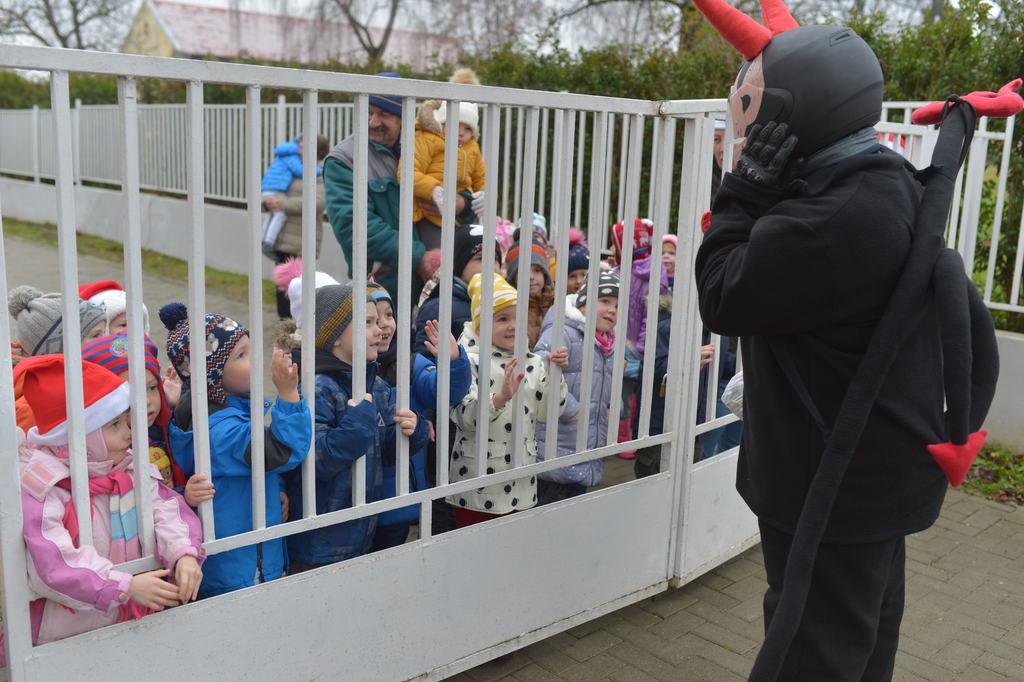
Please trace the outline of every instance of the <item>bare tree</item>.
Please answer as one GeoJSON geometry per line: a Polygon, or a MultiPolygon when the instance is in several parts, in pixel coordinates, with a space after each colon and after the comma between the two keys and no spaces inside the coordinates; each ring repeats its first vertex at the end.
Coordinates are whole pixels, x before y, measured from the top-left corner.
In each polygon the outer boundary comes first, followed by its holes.
{"type": "Polygon", "coordinates": [[[129,23],[132,0],[4,0],[0,5],[0,37],[12,37],[25,38],[48,46],[87,49],[113,48],[129,23]]]}
{"type": "Polygon", "coordinates": [[[495,2],[482,2],[478,0],[423,0],[413,11],[416,15],[412,21],[423,31],[449,36],[457,41],[462,52],[474,55],[482,55],[495,46],[513,41],[530,42],[534,35],[548,27],[549,0],[506,0],[495,2]]]}
{"type": "Polygon", "coordinates": [[[403,0],[321,0],[320,13],[323,18],[332,15],[339,16],[350,25],[359,43],[371,61],[381,61],[392,33],[403,0]],[[384,20],[383,26],[374,25],[376,21],[383,16],[384,20]]]}

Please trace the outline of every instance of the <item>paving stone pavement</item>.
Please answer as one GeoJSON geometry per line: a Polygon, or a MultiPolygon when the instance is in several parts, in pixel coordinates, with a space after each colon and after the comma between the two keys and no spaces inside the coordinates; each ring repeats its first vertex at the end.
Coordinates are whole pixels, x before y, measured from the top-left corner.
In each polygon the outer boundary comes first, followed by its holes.
{"type": "MultiPolygon", "coordinates": [[[[903,682],[987,682],[1024,680],[1024,509],[949,490],[939,521],[932,528],[907,538],[907,598],[894,679],[903,682]]],[[[641,682],[650,680],[727,682],[746,679],[764,635],[760,600],[766,587],[760,548],[756,547],[688,584],[624,608],[517,651],[504,660],[487,663],[448,679],[459,682],[539,682],[560,680],[641,682]]],[[[605,462],[621,476],[626,464],[611,458],[605,462]]]]}
{"type": "MultiPolygon", "coordinates": [[[[931,528],[907,539],[907,605],[894,679],[909,682],[1024,680],[1024,510],[950,490],[938,522],[931,528]]],[[[757,546],[694,581],[523,648],[503,660],[484,664],[450,679],[464,682],[572,680],[579,681],[616,680],[626,682],[653,680],[729,682],[746,678],[762,639],[761,597],[766,587],[760,550],[757,546]]],[[[46,292],[59,289],[58,255],[54,248],[13,238],[5,239],[7,287],[30,283],[46,292]]],[[[164,302],[187,299],[187,283],[144,274],[144,300],[150,311],[153,339],[161,349],[167,336],[155,313],[164,302]]],[[[80,282],[124,278],[121,265],[82,255],[78,262],[80,282]]],[[[208,292],[207,308],[249,322],[246,302],[208,292]]],[[[604,486],[632,479],[632,463],[612,456],[606,460],[604,486]]],[[[268,332],[277,315],[267,306],[264,319],[268,332]]],[[[267,376],[268,396],[274,390],[267,376]]]]}

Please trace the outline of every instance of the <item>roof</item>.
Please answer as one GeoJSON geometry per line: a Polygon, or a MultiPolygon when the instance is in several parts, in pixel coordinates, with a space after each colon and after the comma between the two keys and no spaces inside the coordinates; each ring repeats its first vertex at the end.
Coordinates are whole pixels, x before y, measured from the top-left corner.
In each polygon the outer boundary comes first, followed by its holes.
{"type": "MultiPolygon", "coordinates": [[[[338,21],[323,21],[312,18],[227,9],[159,0],[146,0],[181,56],[233,58],[243,53],[251,57],[274,61],[288,61],[306,64],[322,63],[334,58],[348,60],[365,58],[365,54],[349,24],[338,21]]],[[[453,39],[440,35],[396,29],[391,33],[384,57],[385,62],[404,63],[423,68],[431,56],[438,52],[442,57],[454,57],[458,46],[453,39]]],[[[376,40],[382,34],[383,29],[374,27],[369,30],[376,40]]]]}

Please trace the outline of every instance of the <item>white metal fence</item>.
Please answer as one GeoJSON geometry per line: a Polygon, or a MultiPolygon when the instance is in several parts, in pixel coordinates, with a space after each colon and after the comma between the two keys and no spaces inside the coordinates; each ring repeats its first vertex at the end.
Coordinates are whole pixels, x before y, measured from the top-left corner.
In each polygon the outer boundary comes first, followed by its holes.
{"type": "MultiPolygon", "coordinates": [[[[132,367],[142,367],[140,193],[145,186],[181,188],[191,207],[189,301],[193,344],[204,345],[204,199],[214,196],[246,201],[249,230],[237,247],[246,252],[249,265],[249,325],[254,358],[263,358],[259,189],[271,127],[278,142],[280,118],[260,103],[261,87],[301,91],[294,132],[303,131],[305,173],[313,173],[315,136],[329,125],[317,100],[322,91],[355,95],[350,124],[355,136],[353,223],[354,337],[363,334],[366,276],[368,93],[404,98],[401,146],[411,150],[416,98],[445,98],[453,128],[461,99],[483,104],[483,153],[491,163],[486,182],[484,253],[493,251],[496,214],[506,205],[517,215],[547,212],[553,225],[584,225],[593,249],[606,242],[613,215],[627,224],[623,271],[629,272],[633,218],[650,214],[656,226],[652,259],[660,260],[663,236],[671,224],[680,237],[666,391],[665,434],[650,434],[651,389],[641,394],[639,439],[619,445],[611,432],[606,445],[552,461],[553,437],[544,462],[528,463],[518,449],[512,470],[449,483],[447,419],[438,420],[438,487],[410,493],[408,440],[398,434],[398,496],[383,500],[367,499],[364,461],[355,463],[352,507],[317,515],[314,504],[314,451],[302,463],[303,509],[292,510],[293,521],[269,527],[257,511],[251,531],[218,538],[209,501],[200,506],[206,551],[210,555],[407,506],[420,505],[420,539],[406,545],[33,648],[21,513],[10,356],[0,357],[0,539],[9,671],[12,680],[97,679],[109,677],[110,667],[145,670],[145,676],[183,679],[442,678],[698,576],[756,541],[756,522],[735,491],[736,450],[694,463],[695,436],[736,420],[711,414],[715,381],[709,381],[709,421],[696,426],[701,328],[691,277],[701,219],[710,199],[714,119],[725,117],[725,100],[655,102],[251,66],[0,45],[0,67],[50,71],[53,112],[24,112],[19,131],[39,141],[35,155],[3,139],[2,161],[55,181],[67,357],[79,355],[78,317],[70,307],[77,298],[75,177],[86,179],[85,158],[96,156],[96,174],[119,186],[123,201],[124,283],[132,294],[129,314],[132,367]],[[645,446],[662,446],[662,473],[441,535],[431,536],[431,502],[436,499],[645,446]],[[53,154],[75,148],[75,116],[67,94],[71,71],[118,77],[119,105],[78,115],[79,154],[53,154]],[[144,110],[137,102],[135,84],[139,77],[187,82],[187,103],[144,110]],[[246,86],[244,109],[203,107],[203,82],[246,86]],[[102,145],[82,127],[112,125],[118,136],[102,145]],[[144,171],[149,153],[164,162],[144,171]],[[219,142],[235,146],[229,163],[219,142]]],[[[67,365],[72,494],[79,520],[89,518],[81,372],[67,365]]],[[[197,471],[210,473],[204,356],[192,360],[197,471]]],[[[400,237],[398,320],[410,323],[412,231],[403,230],[400,237]]],[[[315,269],[313,185],[304,185],[303,258],[307,272],[315,269]]],[[[529,260],[520,258],[516,356],[524,356],[529,260]]],[[[398,333],[398,405],[409,404],[409,334],[398,333]]],[[[265,508],[262,437],[252,440],[254,510],[265,508]]],[[[442,258],[440,329],[451,327],[452,258],[442,258]]],[[[138,486],[143,546],[151,553],[154,537],[147,486],[138,486]]],[[[910,157],[927,152],[928,131],[888,123],[880,130],[913,136],[910,157]]],[[[412,164],[405,164],[401,181],[401,225],[412,222],[412,164]]],[[[564,326],[565,258],[556,281],[555,347],[564,326]]],[[[453,252],[454,193],[446,194],[441,248],[453,252]]],[[[143,374],[132,373],[133,415],[140,424],[145,416],[143,374]]],[[[365,347],[355,345],[353,395],[365,392],[365,347]]],[[[315,326],[313,279],[303,280],[303,321],[315,326]]],[[[489,357],[493,312],[483,306],[481,357],[489,357]]],[[[445,185],[454,185],[456,137],[447,137],[445,185]]],[[[313,347],[302,347],[302,386],[313,386],[313,347]]],[[[528,437],[519,395],[514,406],[516,443],[528,437]]],[[[0,351],[9,353],[10,319],[0,315],[0,351]]],[[[447,378],[451,363],[443,335],[437,373],[447,378]]],[[[252,395],[264,394],[264,368],[253,366],[252,395]]],[[[135,572],[158,566],[151,555],[121,567],[135,572]]],[[[622,376],[616,375],[610,414],[619,413],[622,376]]],[[[557,253],[568,252],[568,230],[552,235],[557,253]]],[[[436,397],[440,415],[446,413],[448,386],[442,381],[436,397]]],[[[657,301],[652,295],[646,310],[650,330],[656,326],[657,301]]],[[[475,457],[485,462],[488,437],[481,430],[475,457]]],[[[253,403],[254,436],[263,424],[260,400],[253,403]]],[[[654,358],[657,334],[649,333],[643,356],[654,358]]],[[[654,387],[653,363],[646,363],[642,384],[654,387]]],[[[134,451],[146,452],[144,431],[135,431],[134,451]]],[[[584,396],[579,424],[595,419],[584,396]]],[[[584,338],[593,338],[596,320],[592,309],[584,338]]],[[[968,166],[964,206],[975,186],[968,166]]],[[[624,339],[626,312],[621,311],[616,333],[624,339]]],[[[592,363],[586,357],[583,387],[589,387],[592,363]]],[[[484,300],[492,295],[490,279],[484,278],[484,300]]],[[[619,366],[625,357],[621,343],[614,352],[619,366]]],[[[91,532],[82,524],[82,542],[91,543],[91,532]]],[[[485,362],[478,383],[491,379],[485,362]]],[[[629,300],[627,277],[619,299],[629,300]]]]}
{"type": "MultiPolygon", "coordinates": [[[[314,451],[301,466],[304,504],[287,523],[268,527],[259,512],[248,532],[218,538],[209,501],[199,506],[208,555],[412,505],[420,505],[420,539],[402,546],[33,648],[28,605],[34,597],[26,583],[10,356],[0,358],[0,533],[9,674],[13,680],[108,677],[111,663],[155,677],[205,679],[305,679],[340,676],[350,679],[440,678],[693,578],[755,542],[757,525],[734,490],[736,450],[694,464],[694,436],[735,418],[695,426],[700,330],[694,286],[682,275],[674,294],[666,415],[667,433],[649,435],[652,390],[641,396],[639,439],[619,445],[611,432],[606,445],[553,461],[550,437],[546,461],[529,464],[517,448],[511,470],[449,483],[446,419],[438,419],[438,487],[413,493],[408,490],[409,441],[398,434],[398,497],[383,500],[367,499],[364,460],[355,463],[352,507],[317,515],[314,505],[314,451]],[[432,500],[645,446],[662,446],[662,473],[438,536],[430,536],[432,500]]],[[[487,173],[484,252],[493,250],[497,207],[511,191],[521,215],[541,207],[536,189],[547,167],[554,188],[544,208],[555,224],[567,225],[572,211],[585,223],[591,245],[607,239],[613,177],[622,185],[619,213],[628,224],[622,269],[629,272],[633,219],[650,211],[657,225],[652,256],[657,262],[669,224],[679,233],[680,272],[692,270],[700,217],[710,202],[712,118],[724,116],[724,100],[681,102],[667,115],[653,102],[270,68],[0,45],[0,67],[50,71],[53,114],[28,119],[57,150],[73,148],[74,118],[67,94],[70,71],[117,76],[120,104],[95,116],[114,116],[118,138],[106,148],[108,175],[117,172],[123,204],[124,282],[132,296],[129,310],[132,368],[142,365],[140,204],[147,131],[136,97],[136,78],[160,78],[187,82],[188,99],[181,114],[153,114],[156,126],[177,127],[183,137],[172,166],[191,206],[189,298],[192,344],[204,345],[204,205],[218,128],[216,109],[203,108],[203,81],[247,86],[247,103],[232,135],[245,151],[237,160],[249,219],[244,249],[249,261],[249,325],[254,358],[263,357],[259,192],[265,139],[261,88],[300,90],[305,172],[312,173],[320,91],[354,94],[354,337],[363,334],[366,275],[368,92],[404,98],[402,147],[412,149],[415,98],[436,97],[449,100],[449,125],[454,128],[460,98],[485,103],[483,153],[494,160],[515,115],[519,190],[504,188],[509,174],[487,173]],[[614,176],[613,116],[622,153],[614,176]],[[548,152],[538,141],[546,124],[552,136],[548,152]]],[[[75,168],[71,154],[54,155],[62,287],[65,297],[64,351],[69,358],[80,354],[78,319],[71,307],[77,299],[75,168]]],[[[90,518],[80,367],[67,364],[72,496],[79,520],[90,518]]],[[[205,357],[195,353],[191,366],[197,471],[209,475],[211,452],[207,422],[205,357]]],[[[315,269],[313,185],[304,185],[303,258],[307,272],[315,269]]],[[[398,407],[409,403],[409,334],[399,332],[398,407]]],[[[254,510],[265,507],[262,437],[252,441],[254,510]]],[[[148,486],[136,485],[145,552],[152,552],[154,535],[148,486]]],[[[516,355],[523,359],[529,260],[522,258],[516,355]]],[[[440,329],[451,327],[452,259],[443,258],[440,329]]],[[[401,231],[398,291],[410,292],[412,235],[401,231]]],[[[454,193],[446,195],[441,248],[451,254],[454,234],[454,193]]],[[[565,259],[561,259],[556,298],[555,346],[564,327],[565,259]]],[[[401,177],[401,224],[409,224],[412,211],[411,163],[401,177]]],[[[141,424],[145,414],[143,374],[132,372],[133,416],[141,424]]],[[[353,394],[365,392],[365,347],[355,345],[353,394]]],[[[303,321],[315,326],[313,279],[303,281],[303,321]]],[[[313,347],[302,347],[302,386],[313,386],[313,347]]],[[[481,357],[489,357],[493,312],[484,306],[481,357]]],[[[513,411],[517,443],[529,437],[518,394],[513,411]]],[[[446,145],[446,184],[454,184],[455,135],[446,145]]],[[[158,566],[153,554],[120,567],[133,573],[158,566]]],[[[399,320],[409,323],[412,300],[403,292],[396,302],[399,320]]],[[[447,378],[451,361],[442,335],[437,375],[447,378]]],[[[255,365],[251,394],[264,394],[264,370],[255,365]]],[[[263,424],[260,400],[253,400],[253,434],[259,436],[263,424]]],[[[10,322],[0,320],[0,349],[9,354],[10,322]]],[[[446,414],[449,388],[443,380],[437,392],[439,414],[446,414]]],[[[568,252],[568,230],[553,235],[558,253],[568,252]]],[[[610,410],[619,413],[621,376],[617,375],[610,410]]],[[[134,452],[146,452],[144,430],[134,432],[134,452]]],[[[476,457],[485,461],[488,437],[481,430],[476,457]]],[[[648,334],[644,355],[653,358],[657,334],[648,334]]],[[[579,423],[595,419],[584,396],[579,423]]],[[[653,362],[644,366],[644,385],[654,386],[653,362]]],[[[593,338],[597,312],[590,311],[586,338],[593,338]]],[[[91,544],[92,534],[83,522],[80,541],[91,544]]],[[[656,296],[646,310],[654,328],[656,296]]],[[[620,298],[628,301],[629,278],[625,278],[620,298]]],[[[484,278],[484,300],[490,300],[491,282],[484,278]]],[[[617,346],[614,361],[623,363],[624,346],[617,346]]],[[[593,257],[589,276],[596,277],[599,258],[593,257]]],[[[616,330],[624,338],[625,310],[616,330]]],[[[590,386],[588,357],[583,385],[590,386]]],[[[486,362],[479,383],[489,381],[486,362]]]]}

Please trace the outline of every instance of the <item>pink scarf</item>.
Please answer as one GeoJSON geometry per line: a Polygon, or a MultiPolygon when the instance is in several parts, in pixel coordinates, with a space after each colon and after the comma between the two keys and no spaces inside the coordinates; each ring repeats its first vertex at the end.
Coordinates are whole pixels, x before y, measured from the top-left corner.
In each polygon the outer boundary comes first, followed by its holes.
{"type": "Polygon", "coordinates": [[[607,357],[614,351],[615,337],[614,331],[610,331],[606,334],[602,334],[599,332],[595,332],[595,337],[599,348],[604,356],[607,357]]]}

